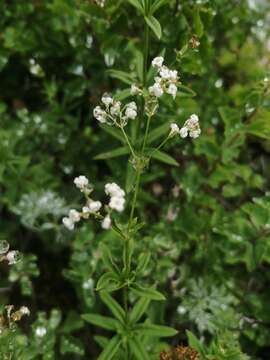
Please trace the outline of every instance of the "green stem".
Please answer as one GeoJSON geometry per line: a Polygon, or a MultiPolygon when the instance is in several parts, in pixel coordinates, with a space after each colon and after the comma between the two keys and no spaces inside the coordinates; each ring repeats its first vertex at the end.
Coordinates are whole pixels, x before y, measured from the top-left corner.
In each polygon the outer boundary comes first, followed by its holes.
{"type": "Polygon", "coordinates": [[[161,149],[166,143],[170,138],[170,135],[168,135],[161,143],[158,147],[153,150],[149,157],[150,160],[151,158],[155,152],[161,149]]]}
{"type": "Polygon", "coordinates": [[[145,148],[149,132],[150,123],[151,119],[151,116],[148,116],[147,121],[146,128],[143,141],[142,150],[142,155],[144,155],[145,148]]]}
{"type": "Polygon", "coordinates": [[[123,127],[120,127],[122,132],[124,136],[128,146],[130,150],[133,157],[134,157],[135,159],[136,155],[133,148],[127,135],[123,127]]]}
{"type": "Polygon", "coordinates": [[[136,175],[135,188],[133,197],[132,202],[131,210],[129,220],[129,229],[131,224],[131,223],[133,219],[135,207],[136,207],[137,198],[139,190],[140,180],[141,176],[141,172],[142,171],[138,170],[136,175]]]}

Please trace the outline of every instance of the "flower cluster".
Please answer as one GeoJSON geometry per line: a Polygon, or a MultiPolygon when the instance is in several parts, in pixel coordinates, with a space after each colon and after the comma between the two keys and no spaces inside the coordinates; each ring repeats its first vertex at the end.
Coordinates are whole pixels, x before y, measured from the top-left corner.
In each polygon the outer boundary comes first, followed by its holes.
{"type": "Polygon", "coordinates": [[[148,89],[150,94],[155,97],[159,98],[160,97],[165,93],[172,95],[173,98],[175,98],[177,93],[177,87],[179,83],[178,71],[174,70],[170,70],[167,66],[163,65],[164,59],[164,58],[160,56],[153,59],[152,64],[153,67],[157,68],[159,76],[156,76],[154,85],[150,86],[148,89]]]}
{"type": "Polygon", "coordinates": [[[134,120],[137,116],[137,106],[135,102],[131,102],[123,106],[121,102],[114,100],[110,95],[104,94],[101,100],[103,104],[103,107],[99,106],[95,107],[93,113],[94,117],[101,123],[105,123],[109,125],[115,125],[119,127],[122,127],[126,125],[129,119],[134,120]]]}
{"type": "Polygon", "coordinates": [[[105,5],[106,0],[94,0],[97,5],[101,7],[104,7],[105,5]]]}
{"type": "Polygon", "coordinates": [[[186,121],[184,124],[184,126],[180,129],[176,123],[171,123],[170,128],[170,132],[169,136],[172,137],[179,134],[182,138],[186,138],[188,135],[192,138],[198,138],[201,133],[200,125],[199,124],[199,119],[197,115],[196,114],[192,114],[186,121]]]}
{"type": "Polygon", "coordinates": [[[89,181],[85,176],[81,175],[81,176],[75,178],[74,182],[77,188],[82,192],[83,192],[86,200],[86,202],[81,211],[78,211],[74,209],[70,209],[68,216],[64,217],[62,221],[65,227],[70,230],[74,229],[76,223],[83,219],[87,219],[91,216],[93,216],[100,220],[102,220],[101,225],[103,229],[107,229],[111,228],[112,221],[111,218],[111,212],[114,210],[121,213],[124,209],[125,201],[125,192],[115,183],[109,183],[105,185],[105,194],[110,197],[109,203],[103,207],[103,205],[100,201],[91,199],[90,195],[93,190],[89,185],[89,181]],[[102,207],[106,214],[104,217],[101,213],[102,207]]]}

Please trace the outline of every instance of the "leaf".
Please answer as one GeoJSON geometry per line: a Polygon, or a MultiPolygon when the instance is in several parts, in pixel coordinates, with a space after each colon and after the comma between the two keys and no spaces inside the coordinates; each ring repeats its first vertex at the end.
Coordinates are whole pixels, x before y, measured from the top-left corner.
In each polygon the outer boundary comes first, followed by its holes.
{"type": "Polygon", "coordinates": [[[117,274],[120,272],[116,264],[114,263],[110,249],[104,244],[102,242],[100,245],[102,259],[104,264],[108,269],[117,274]]]}
{"type": "Polygon", "coordinates": [[[127,165],[126,180],[126,186],[125,184],[126,191],[128,194],[132,190],[135,183],[135,180],[136,172],[134,168],[130,162],[129,161],[127,165]]]}
{"type": "Polygon", "coordinates": [[[193,91],[193,90],[186,86],[182,85],[178,85],[178,90],[182,93],[191,97],[193,97],[197,95],[196,92],[193,91]]]}
{"type": "Polygon", "coordinates": [[[170,2],[168,1],[170,0],[156,0],[153,4],[150,9],[150,14],[152,14],[152,15],[161,7],[170,2]]]}
{"type": "Polygon", "coordinates": [[[150,132],[148,136],[148,144],[150,144],[164,135],[169,133],[169,124],[166,123],[159,126],[150,132]]]}
{"type": "Polygon", "coordinates": [[[204,26],[201,19],[200,15],[200,11],[198,7],[197,7],[195,11],[193,13],[193,19],[195,32],[198,37],[201,38],[204,32],[204,26]]]}
{"type": "Polygon", "coordinates": [[[115,319],[110,317],[98,315],[99,314],[84,314],[80,316],[82,317],[82,319],[96,326],[103,328],[107,330],[111,330],[115,331],[120,328],[121,328],[121,324],[115,319]]]}
{"type": "Polygon", "coordinates": [[[249,124],[245,125],[245,129],[247,133],[251,134],[258,137],[269,140],[270,138],[270,112],[265,110],[260,110],[258,113],[252,120],[249,124]]]}
{"type": "Polygon", "coordinates": [[[134,323],[135,323],[140,320],[140,319],[147,309],[150,303],[150,299],[149,299],[145,297],[141,297],[136,303],[131,312],[129,317],[131,322],[134,323]]]}
{"type": "Polygon", "coordinates": [[[178,162],[172,157],[166,153],[162,151],[159,150],[155,150],[152,156],[155,159],[164,163],[174,166],[179,166],[178,162]]]}
{"type": "Polygon", "coordinates": [[[144,323],[146,324],[138,324],[140,325],[136,326],[136,330],[138,330],[140,335],[143,335],[155,337],[168,337],[175,336],[178,332],[178,331],[170,327],[166,326],[152,324],[148,324],[144,323]]]}
{"type": "Polygon", "coordinates": [[[198,338],[191,332],[187,330],[186,333],[188,338],[188,342],[189,346],[196,350],[201,354],[204,355],[204,350],[203,346],[200,342],[198,338]]]}
{"type": "Polygon", "coordinates": [[[108,343],[100,355],[97,360],[111,360],[117,352],[119,347],[121,344],[121,339],[119,335],[115,336],[108,342],[108,343]]]}
{"type": "Polygon", "coordinates": [[[140,296],[145,297],[149,299],[161,301],[161,300],[165,300],[165,298],[163,294],[152,288],[147,288],[137,284],[133,284],[131,287],[132,291],[138,296],[140,296]]]}
{"type": "Polygon", "coordinates": [[[142,4],[141,4],[139,0],[128,0],[131,5],[132,5],[140,11],[138,12],[141,12],[144,16],[144,8],[142,4]]]}
{"type": "Polygon", "coordinates": [[[108,343],[110,341],[107,338],[103,336],[97,336],[99,335],[95,336],[94,335],[94,339],[100,347],[104,349],[108,343]]]}
{"type": "Polygon", "coordinates": [[[101,290],[112,291],[119,289],[121,286],[121,280],[117,274],[113,272],[107,272],[100,277],[97,283],[96,290],[99,291],[101,290]]]}
{"type": "Polygon", "coordinates": [[[151,16],[146,16],[144,17],[146,22],[151,29],[154,33],[158,39],[160,39],[162,35],[162,31],[161,26],[158,20],[154,17],[150,15],[151,16]]]}
{"type": "Polygon", "coordinates": [[[95,160],[105,160],[122,156],[127,155],[128,155],[130,150],[129,151],[128,147],[120,147],[113,150],[106,152],[100,154],[95,156],[94,159],[95,160]]]}
{"type": "Polygon", "coordinates": [[[108,307],[111,311],[114,316],[122,323],[126,322],[125,321],[125,313],[122,307],[105,291],[101,291],[100,294],[101,299],[108,307]]]}
{"type": "Polygon", "coordinates": [[[136,269],[136,273],[143,273],[147,266],[149,262],[151,257],[151,253],[150,252],[146,252],[139,255],[138,260],[137,268],[136,269]]]}
{"type": "Polygon", "coordinates": [[[144,348],[141,341],[138,338],[134,337],[135,338],[130,338],[128,339],[128,343],[130,347],[131,351],[134,355],[137,360],[150,360],[150,358],[144,348]]]}
{"type": "Polygon", "coordinates": [[[111,77],[119,80],[127,84],[131,85],[134,81],[133,77],[130,74],[130,73],[118,70],[110,69],[112,70],[107,70],[107,72],[111,77]]]}
{"type": "Polygon", "coordinates": [[[139,78],[141,82],[143,82],[143,78],[144,64],[144,59],[143,55],[141,51],[136,51],[135,54],[136,66],[138,77],[139,78]]]}
{"type": "Polygon", "coordinates": [[[100,124],[100,127],[109,134],[118,140],[119,140],[123,143],[125,144],[125,140],[123,134],[119,131],[117,130],[119,129],[114,128],[111,126],[104,124],[100,124]]]}

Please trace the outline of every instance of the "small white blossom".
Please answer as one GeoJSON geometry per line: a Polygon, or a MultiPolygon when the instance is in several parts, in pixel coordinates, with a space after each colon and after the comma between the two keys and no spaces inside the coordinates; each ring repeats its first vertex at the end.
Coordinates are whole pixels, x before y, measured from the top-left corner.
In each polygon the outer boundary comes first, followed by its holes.
{"type": "Polygon", "coordinates": [[[108,215],[106,215],[101,224],[101,227],[106,230],[110,229],[111,227],[111,217],[108,215]]]}
{"type": "Polygon", "coordinates": [[[81,175],[82,176],[77,177],[74,179],[74,183],[76,186],[78,188],[82,191],[88,186],[89,182],[89,181],[85,176],[81,175]]]}
{"type": "Polygon", "coordinates": [[[88,205],[89,213],[94,214],[92,213],[97,213],[101,208],[102,207],[102,203],[99,201],[90,201],[88,205]]]}
{"type": "Polygon", "coordinates": [[[175,84],[170,84],[167,90],[167,93],[173,96],[174,100],[175,99],[177,92],[177,88],[175,84]]]}
{"type": "Polygon", "coordinates": [[[188,135],[188,128],[184,126],[184,128],[183,126],[180,130],[180,134],[181,138],[186,138],[188,135]]]}
{"type": "Polygon", "coordinates": [[[196,114],[192,114],[190,117],[190,121],[191,121],[193,125],[195,125],[199,123],[199,119],[197,115],[196,114]]]}
{"type": "Polygon", "coordinates": [[[74,230],[74,222],[68,217],[64,217],[62,220],[63,223],[65,227],[69,230],[74,230]]]}
{"type": "Polygon", "coordinates": [[[22,313],[21,314],[29,316],[30,315],[30,311],[28,307],[24,306],[23,306],[18,310],[22,313]]]}
{"type": "Polygon", "coordinates": [[[18,261],[19,252],[15,250],[11,250],[13,251],[9,251],[5,256],[6,260],[7,260],[9,265],[12,265],[17,263],[18,261]]]}
{"type": "Polygon", "coordinates": [[[116,116],[114,115],[118,115],[120,114],[121,106],[121,102],[119,101],[117,101],[111,106],[110,111],[111,115],[116,116]]]}
{"type": "Polygon", "coordinates": [[[166,66],[162,66],[162,67],[159,73],[162,79],[164,79],[169,80],[171,77],[171,72],[166,66]]]}
{"type": "Polygon", "coordinates": [[[94,282],[92,278],[89,278],[89,279],[83,282],[82,286],[84,290],[89,290],[93,289],[94,285],[94,282]]]}
{"type": "Polygon", "coordinates": [[[199,129],[191,131],[190,132],[189,134],[191,138],[195,138],[194,139],[199,137],[201,133],[201,130],[199,129]]]}
{"type": "Polygon", "coordinates": [[[160,97],[162,96],[164,92],[163,89],[159,83],[155,83],[154,85],[149,87],[149,90],[150,94],[155,96],[156,97],[160,97]]]}
{"type": "Polygon", "coordinates": [[[38,337],[44,337],[46,335],[47,331],[48,330],[44,327],[41,326],[37,327],[35,331],[35,335],[38,337]]]}
{"type": "Polygon", "coordinates": [[[162,56],[161,56],[154,58],[152,61],[152,66],[155,67],[159,68],[163,65],[164,59],[162,56]]]}
{"type": "Polygon", "coordinates": [[[135,119],[137,116],[137,106],[135,102],[130,102],[132,103],[127,104],[127,107],[125,113],[126,117],[131,119],[135,119]]]}
{"type": "Polygon", "coordinates": [[[139,88],[136,84],[132,84],[131,87],[130,91],[131,95],[136,95],[140,93],[140,89],[139,88]]]}
{"type": "Polygon", "coordinates": [[[75,223],[80,221],[80,214],[77,210],[73,209],[72,208],[69,212],[69,219],[73,222],[75,223]]]}
{"type": "Polygon", "coordinates": [[[105,191],[106,195],[114,196],[119,197],[123,197],[125,196],[125,192],[120,188],[120,186],[115,183],[107,183],[105,186],[105,191]]]}
{"type": "Polygon", "coordinates": [[[113,98],[106,94],[103,95],[101,100],[104,105],[108,107],[110,105],[113,103],[113,98]]]}
{"type": "Polygon", "coordinates": [[[101,123],[106,123],[107,115],[105,111],[100,108],[102,107],[98,106],[94,108],[93,114],[96,119],[101,123]]]}
{"type": "Polygon", "coordinates": [[[180,130],[177,124],[176,123],[172,123],[170,126],[171,130],[170,132],[170,136],[173,136],[177,134],[180,134],[180,130]]]}
{"type": "Polygon", "coordinates": [[[178,72],[175,70],[170,70],[170,79],[173,80],[177,80],[178,76],[178,72]]]}
{"type": "Polygon", "coordinates": [[[110,208],[119,212],[122,212],[124,209],[125,199],[122,197],[114,196],[110,198],[109,206],[110,208]]]}

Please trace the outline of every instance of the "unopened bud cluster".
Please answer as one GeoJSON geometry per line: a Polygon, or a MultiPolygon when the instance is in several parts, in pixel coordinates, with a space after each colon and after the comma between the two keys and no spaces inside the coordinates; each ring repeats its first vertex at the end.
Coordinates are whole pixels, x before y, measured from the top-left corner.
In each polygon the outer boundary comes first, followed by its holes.
{"type": "Polygon", "coordinates": [[[123,127],[127,125],[129,119],[134,120],[137,116],[137,106],[135,102],[131,102],[125,105],[124,105],[119,101],[114,100],[110,95],[104,94],[101,99],[103,106],[98,106],[94,108],[93,114],[96,119],[101,123],[105,123],[109,125],[115,125],[119,127],[123,127]]]}
{"type": "Polygon", "coordinates": [[[185,122],[183,127],[180,129],[176,123],[172,123],[170,126],[171,130],[170,132],[170,136],[172,137],[179,134],[181,138],[185,138],[189,135],[190,137],[195,139],[199,137],[201,133],[201,131],[199,123],[199,119],[197,115],[196,114],[192,114],[185,122]]]}
{"type": "Polygon", "coordinates": [[[111,228],[112,221],[111,218],[111,214],[113,210],[120,212],[124,211],[125,199],[125,192],[115,183],[109,183],[105,185],[105,194],[109,196],[109,202],[107,205],[103,205],[100,201],[92,199],[90,196],[93,190],[89,185],[89,180],[85,176],[81,175],[81,176],[75,178],[74,182],[76,186],[85,196],[86,202],[81,211],[78,211],[74,209],[70,209],[68,216],[63,218],[62,222],[67,229],[72,230],[74,229],[76,223],[83,219],[88,219],[91,215],[103,221],[102,222],[101,225],[103,229],[107,229],[111,228]],[[103,208],[105,215],[100,214],[103,208]]]}

